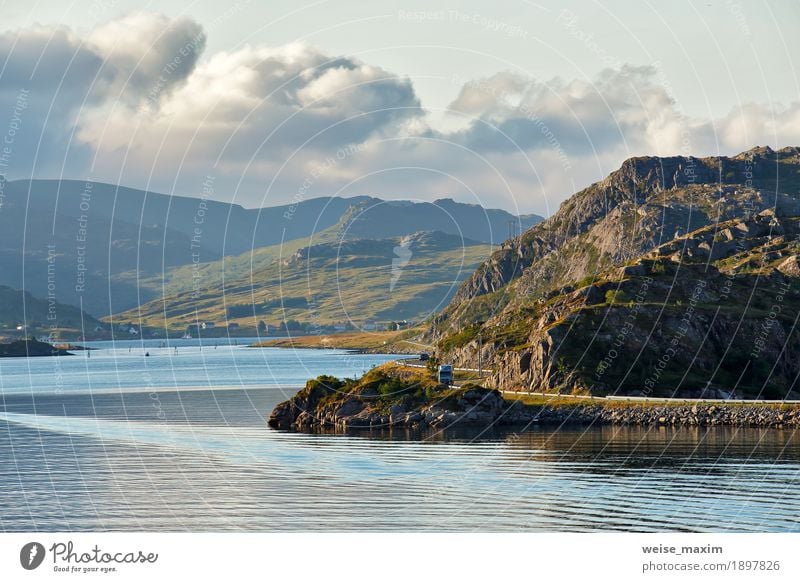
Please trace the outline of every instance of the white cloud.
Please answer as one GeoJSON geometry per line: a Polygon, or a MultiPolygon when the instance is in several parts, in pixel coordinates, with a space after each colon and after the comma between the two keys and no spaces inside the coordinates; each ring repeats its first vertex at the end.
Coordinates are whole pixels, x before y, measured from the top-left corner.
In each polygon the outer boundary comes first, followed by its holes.
{"type": "Polygon", "coordinates": [[[135,13],[120,19],[109,22],[95,29],[88,35],[87,42],[105,61],[106,66],[114,72],[116,84],[114,88],[117,97],[138,105],[141,99],[156,101],[189,77],[205,47],[206,38],[201,26],[186,17],[173,21],[162,15],[149,13],[135,13]]]}
{"type": "Polygon", "coordinates": [[[653,67],[628,66],[603,72],[592,80],[537,79],[506,71],[465,83],[449,109],[463,120],[458,131],[433,129],[409,79],[352,57],[329,55],[310,45],[298,43],[277,47],[251,46],[204,56],[205,31],[190,19],[171,20],[159,14],[138,13],[101,25],[83,38],[62,27],[37,27],[0,34],[0,110],[10,111],[19,88],[30,88],[30,105],[23,119],[24,134],[15,144],[13,176],[86,177],[190,195],[198,191],[207,174],[216,175],[217,195],[249,205],[283,203],[300,195],[361,194],[434,199],[443,196],[526,211],[548,212],[576,189],[603,177],[631,155],[732,154],[758,144],[780,146],[800,143],[800,102],[786,107],[746,103],[717,120],[687,118],[653,67]]]}
{"type": "Polygon", "coordinates": [[[205,42],[200,26],[188,20],[172,21],[158,14],[138,14],[105,24],[83,39],[67,28],[37,26],[0,34],[0,61],[5,65],[0,72],[0,111],[11,111],[19,90],[30,91],[28,107],[21,119],[22,129],[15,138],[12,167],[9,177],[75,175],[84,172],[90,163],[96,144],[75,138],[75,131],[81,132],[84,115],[95,115],[120,102],[137,107],[145,102],[160,83],[160,92],[167,92],[184,81],[192,71],[205,42]]]}

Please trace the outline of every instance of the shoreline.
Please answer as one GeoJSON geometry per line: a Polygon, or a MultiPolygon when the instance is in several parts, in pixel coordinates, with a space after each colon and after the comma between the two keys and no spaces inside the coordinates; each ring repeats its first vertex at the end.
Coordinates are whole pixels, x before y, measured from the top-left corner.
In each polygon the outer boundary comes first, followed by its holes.
{"type": "Polygon", "coordinates": [[[800,403],[689,403],[685,401],[649,403],[618,400],[600,403],[558,398],[506,398],[499,391],[474,385],[454,388],[424,382],[410,376],[400,379],[388,375],[383,371],[377,370],[358,380],[341,380],[324,376],[308,382],[305,387],[289,399],[277,405],[269,417],[268,424],[271,428],[304,432],[325,429],[343,431],[388,428],[416,429],[462,427],[507,427],[599,425],[685,427],[711,427],[715,426],[800,429],[800,403]]]}
{"type": "Polygon", "coordinates": [[[279,406],[270,418],[270,427],[305,432],[310,430],[331,429],[350,431],[390,428],[412,429],[474,427],[482,428],[550,426],[554,427],[599,426],[678,427],[706,427],[800,429],[800,406],[744,405],[731,406],[721,405],[702,406],[679,404],[669,404],[656,407],[636,405],[622,408],[593,405],[523,405],[507,402],[496,414],[486,415],[485,411],[466,409],[458,411],[431,408],[395,413],[372,412],[366,415],[343,414],[327,409],[316,410],[298,409],[298,413],[289,423],[279,420],[279,406]]]}
{"type": "Polygon", "coordinates": [[[362,332],[349,332],[333,334],[313,334],[271,339],[251,344],[247,347],[262,348],[327,349],[342,349],[364,354],[418,355],[422,352],[429,351],[433,347],[417,343],[411,339],[419,333],[418,329],[414,328],[398,331],[362,332]]]}

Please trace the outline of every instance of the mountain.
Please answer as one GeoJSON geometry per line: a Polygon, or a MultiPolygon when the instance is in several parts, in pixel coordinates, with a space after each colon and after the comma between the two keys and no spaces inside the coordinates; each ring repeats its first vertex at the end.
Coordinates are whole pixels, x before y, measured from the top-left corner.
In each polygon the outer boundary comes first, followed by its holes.
{"type": "Polygon", "coordinates": [[[93,333],[97,327],[107,327],[94,318],[75,307],[55,302],[53,299],[43,299],[35,297],[29,293],[4,286],[0,286],[0,334],[11,336],[46,335],[51,335],[70,337],[77,337],[84,334],[84,331],[93,333]],[[23,326],[22,330],[17,328],[23,326]]]}
{"type": "Polygon", "coordinates": [[[463,283],[450,305],[437,317],[427,335],[438,342],[441,357],[474,365],[482,345],[484,361],[494,369],[492,383],[504,388],[602,394],[721,395],[785,397],[794,387],[800,371],[800,338],[794,325],[800,310],[800,271],[797,267],[800,208],[800,148],[756,148],[733,157],[644,157],[628,159],[619,170],[568,199],[552,217],[503,245],[463,283]]]}
{"type": "Polygon", "coordinates": [[[314,331],[314,326],[348,325],[369,329],[377,322],[404,320],[420,321],[447,304],[462,280],[491,253],[491,245],[435,231],[393,238],[343,240],[296,248],[239,278],[226,277],[209,285],[203,284],[202,290],[181,290],[114,316],[115,320],[138,322],[146,326],[182,331],[189,325],[205,322],[254,328],[262,320],[276,328],[289,320],[296,321],[314,331]]]}
{"type": "Polygon", "coordinates": [[[0,217],[0,259],[5,267],[0,274],[0,284],[27,289],[38,295],[45,295],[54,278],[58,301],[74,305],[83,304],[86,310],[98,316],[129,308],[155,295],[147,289],[140,289],[137,283],[119,275],[133,271],[141,275],[156,274],[177,266],[216,260],[228,254],[239,254],[253,248],[309,235],[319,228],[326,228],[336,223],[349,206],[364,199],[320,198],[272,208],[249,210],[237,205],[203,199],[204,191],[198,191],[199,198],[171,196],[94,182],[31,180],[6,183],[0,217]]]}
{"type": "Polygon", "coordinates": [[[496,209],[487,209],[481,206],[456,202],[451,199],[441,199],[431,202],[389,201],[371,199],[352,205],[340,220],[342,225],[340,232],[341,238],[351,238],[374,239],[404,236],[417,231],[437,231],[492,244],[498,244],[510,237],[509,233],[519,233],[542,221],[542,217],[535,215],[514,216],[505,211],[496,209]]]}
{"type": "MultiPolygon", "coordinates": [[[[215,201],[213,180],[198,181],[196,197],[166,195],[95,182],[63,180],[24,180],[4,183],[0,212],[0,259],[5,267],[0,274],[0,284],[26,289],[43,297],[54,281],[58,301],[78,306],[99,317],[123,311],[160,296],[159,285],[140,285],[140,280],[167,277],[170,270],[188,266],[194,267],[294,240],[306,239],[342,223],[344,216],[353,216],[352,209],[389,204],[372,197],[339,198],[335,197],[300,200],[291,204],[248,210],[238,205],[215,201]]],[[[411,203],[381,238],[412,234],[423,224],[444,232],[458,232],[458,221],[463,219],[471,229],[483,209],[446,200],[445,206],[455,219],[442,210],[432,217],[430,204],[411,203]]],[[[538,217],[515,217],[503,211],[487,211],[488,223],[469,238],[487,242],[504,240],[509,220],[526,224],[538,217]]],[[[385,216],[376,211],[357,216],[354,225],[378,233],[385,216]]]]}

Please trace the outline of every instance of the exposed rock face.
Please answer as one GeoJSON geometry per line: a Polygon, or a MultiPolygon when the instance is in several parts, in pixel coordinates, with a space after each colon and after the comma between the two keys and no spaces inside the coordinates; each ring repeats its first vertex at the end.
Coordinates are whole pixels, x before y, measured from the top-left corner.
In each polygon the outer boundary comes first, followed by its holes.
{"type": "Polygon", "coordinates": [[[511,314],[522,319],[523,336],[504,346],[503,327],[486,334],[494,348],[492,385],[502,389],[530,389],[571,393],[622,394],[722,398],[732,395],[751,398],[787,398],[800,373],[800,337],[793,325],[800,312],[800,281],[791,267],[799,253],[797,220],[782,220],[773,225],[771,213],[764,213],[749,221],[728,221],[722,230],[743,233],[746,238],[714,241],[714,229],[704,229],[663,245],[633,264],[606,272],[584,288],[544,296],[527,312],[511,314]],[[785,233],[771,236],[769,231],[785,233]]]}
{"type": "Polygon", "coordinates": [[[468,427],[516,426],[578,424],[599,424],[675,426],[723,426],[793,428],[800,427],[800,407],[704,403],[664,405],[635,405],[610,402],[586,404],[527,405],[517,401],[505,401],[498,391],[475,387],[464,390],[453,399],[442,401],[435,396],[412,407],[396,404],[382,408],[365,394],[343,394],[329,378],[311,382],[293,398],[277,406],[270,417],[269,426],[273,428],[306,431],[326,429],[340,431],[398,428],[411,429],[468,427]]]}
{"type": "Polygon", "coordinates": [[[577,393],[718,397],[733,394],[750,398],[787,398],[800,375],[800,337],[793,323],[800,312],[800,180],[800,150],[757,148],[733,158],[636,158],[626,161],[618,171],[565,201],[558,213],[500,249],[464,285],[427,335],[440,345],[438,356],[461,366],[475,367],[480,344],[485,366],[494,370],[490,385],[503,389],[538,390],[577,393]],[[468,335],[459,332],[476,320],[480,329],[468,335]]]}
{"type": "Polygon", "coordinates": [[[734,218],[745,218],[771,208],[780,216],[800,216],[799,185],[795,176],[800,167],[798,148],[785,148],[777,152],[767,148],[755,148],[732,158],[642,157],[630,159],[605,179],[579,192],[563,203],[556,214],[504,245],[463,284],[432,330],[431,335],[439,336],[470,321],[485,319],[529,296],[553,290],[639,256],[675,237],[708,225],[734,218]],[[774,188],[778,175],[786,190],[774,188]],[[481,302],[481,295],[497,295],[481,302]]]}
{"type": "Polygon", "coordinates": [[[418,403],[414,406],[402,401],[391,404],[383,402],[370,392],[358,391],[347,393],[331,386],[330,382],[316,383],[311,382],[294,397],[276,407],[267,422],[272,428],[303,430],[324,428],[349,429],[374,428],[400,426],[410,428],[462,426],[476,425],[489,426],[500,421],[506,407],[500,392],[476,386],[441,398],[433,396],[426,402],[418,403]]]}

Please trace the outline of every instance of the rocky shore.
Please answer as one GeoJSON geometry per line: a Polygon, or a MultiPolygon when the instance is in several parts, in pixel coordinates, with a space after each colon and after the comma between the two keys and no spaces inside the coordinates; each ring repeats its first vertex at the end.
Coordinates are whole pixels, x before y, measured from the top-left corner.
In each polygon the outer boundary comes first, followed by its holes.
{"type": "Polygon", "coordinates": [[[29,339],[25,340],[18,340],[7,343],[0,343],[0,357],[32,357],[55,356],[67,356],[74,355],[65,349],[58,347],[46,342],[42,342],[34,339],[29,339]]]}
{"type": "Polygon", "coordinates": [[[556,424],[567,423],[644,426],[726,426],[733,427],[792,428],[800,427],[800,406],[732,403],[733,404],[713,404],[707,403],[689,404],[677,403],[656,406],[650,405],[624,405],[610,404],[571,406],[510,406],[509,419],[515,423],[534,422],[545,424],[556,424]]]}
{"type": "Polygon", "coordinates": [[[708,426],[792,428],[800,427],[800,406],[738,403],[722,404],[711,403],[637,404],[619,402],[580,404],[561,400],[553,403],[531,404],[516,400],[505,400],[499,391],[473,386],[457,389],[422,385],[417,381],[410,383],[383,378],[349,382],[322,377],[312,381],[294,397],[278,405],[271,414],[268,423],[272,428],[304,431],[320,429],[346,430],[394,427],[416,429],[430,428],[553,425],[588,425],[592,424],[642,426],[708,426]]]}
{"type": "Polygon", "coordinates": [[[442,401],[437,401],[421,406],[409,407],[400,402],[385,406],[378,401],[358,395],[344,396],[327,401],[316,398],[305,389],[289,400],[278,405],[270,416],[268,424],[274,428],[305,430],[321,428],[334,428],[343,430],[385,427],[402,427],[411,428],[444,427],[457,424],[461,426],[489,426],[500,422],[506,405],[498,391],[475,388],[450,395],[442,401]]]}

